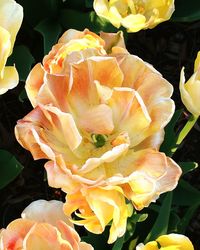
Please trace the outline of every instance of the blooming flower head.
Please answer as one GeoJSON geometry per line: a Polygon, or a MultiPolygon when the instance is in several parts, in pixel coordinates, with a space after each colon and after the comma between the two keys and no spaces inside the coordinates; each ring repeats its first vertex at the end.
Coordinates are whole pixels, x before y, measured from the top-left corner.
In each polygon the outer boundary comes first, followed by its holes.
{"type": "Polygon", "coordinates": [[[17,219],[13,221],[8,225],[6,229],[2,229],[0,232],[0,250],[17,250],[22,249],[31,250],[35,249],[52,250],[91,250],[94,248],[92,246],[84,242],[80,242],[79,236],[75,230],[71,227],[71,223],[69,221],[64,215],[62,211],[63,203],[55,200],[49,201],[39,200],[32,203],[24,210],[22,214],[22,218],[17,219]]]}
{"type": "Polygon", "coordinates": [[[112,34],[101,33],[100,37],[86,30],[82,32],[70,30],[65,33],[47,56],[43,59],[43,65],[37,64],[31,71],[26,83],[26,89],[34,109],[17,124],[15,131],[17,139],[21,145],[30,151],[35,159],[45,158],[49,160],[45,165],[47,172],[49,185],[54,187],[61,188],[67,195],[64,211],[68,216],[79,208],[78,216],[82,219],[76,223],[84,225],[88,230],[100,234],[111,220],[109,244],[125,233],[127,217],[131,215],[130,204],[126,204],[126,199],[130,200],[135,208],[139,210],[147,206],[158,198],[161,193],[174,189],[182,171],[174,161],[158,151],[159,147],[163,140],[165,126],[172,117],[174,110],[174,104],[170,97],[172,93],[172,87],[154,68],[137,57],[129,54],[124,45],[122,33],[112,34]]]}
{"type": "Polygon", "coordinates": [[[19,79],[17,71],[15,67],[13,66],[5,66],[6,64],[7,58],[11,55],[17,33],[21,25],[23,17],[23,8],[13,0],[1,0],[0,3],[0,58],[0,94],[6,93],[5,92],[9,89],[14,88],[18,83],[19,79]]]}
{"type": "Polygon", "coordinates": [[[165,250],[194,250],[194,248],[191,242],[188,237],[185,236],[180,234],[170,234],[168,235],[163,235],[157,238],[156,241],[153,241],[149,242],[145,245],[141,243],[136,248],[136,250],[160,250],[158,249],[165,250]]]}
{"type": "Polygon", "coordinates": [[[94,0],[94,8],[97,14],[101,17],[108,19],[115,27],[119,28],[121,25],[127,28],[128,32],[136,32],[142,29],[153,28],[160,23],[169,19],[174,11],[174,0],[94,0]]]}
{"type": "Polygon", "coordinates": [[[179,85],[181,97],[183,104],[185,105],[189,112],[191,112],[193,115],[198,116],[200,115],[200,52],[198,52],[197,57],[195,61],[194,69],[194,73],[186,83],[185,84],[184,68],[182,68],[180,79],[180,85],[179,85]]]}

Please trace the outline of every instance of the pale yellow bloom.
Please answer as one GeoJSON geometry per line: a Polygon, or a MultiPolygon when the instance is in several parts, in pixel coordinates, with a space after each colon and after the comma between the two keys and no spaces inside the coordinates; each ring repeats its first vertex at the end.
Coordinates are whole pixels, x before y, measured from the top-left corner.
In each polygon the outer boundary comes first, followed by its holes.
{"type": "Polygon", "coordinates": [[[136,248],[136,250],[176,250],[194,250],[194,248],[191,242],[188,237],[185,236],[180,234],[170,234],[168,235],[163,235],[157,238],[156,241],[153,241],[149,242],[145,245],[141,243],[136,248]]]}
{"type": "Polygon", "coordinates": [[[121,25],[127,28],[128,32],[136,32],[142,29],[153,28],[160,23],[169,19],[174,11],[174,0],[94,0],[94,8],[97,14],[101,17],[108,19],[115,27],[119,28],[121,25]]]}
{"type": "Polygon", "coordinates": [[[164,137],[164,128],[171,118],[174,111],[174,103],[171,99],[172,87],[154,68],[137,57],[129,54],[124,45],[122,33],[112,34],[101,33],[100,37],[86,30],[82,32],[69,30],[61,38],[59,42],[43,60],[43,65],[37,64],[30,73],[26,83],[26,89],[34,110],[18,122],[15,131],[17,139],[21,145],[30,151],[35,159],[50,159],[45,165],[47,171],[49,186],[60,188],[67,193],[65,211],[68,215],[79,208],[79,216],[83,220],[76,223],[84,225],[88,230],[97,233],[101,233],[107,224],[111,221],[109,243],[113,242],[125,232],[127,217],[131,215],[130,205],[126,205],[126,199],[130,200],[135,208],[139,210],[147,206],[158,198],[160,194],[174,189],[181,174],[180,168],[174,161],[158,151],[164,137]]]}
{"type": "Polygon", "coordinates": [[[186,83],[185,84],[184,68],[182,68],[180,79],[180,85],[179,85],[181,97],[183,104],[185,105],[189,112],[191,112],[193,115],[198,116],[200,115],[200,52],[198,52],[197,59],[196,57],[194,68],[194,73],[186,83]]]}
{"type": "Polygon", "coordinates": [[[71,223],[68,218],[64,215],[62,209],[63,203],[55,200],[49,201],[39,200],[32,203],[24,210],[22,214],[22,218],[17,219],[13,221],[8,225],[6,229],[2,229],[0,232],[0,250],[19,250],[23,249],[30,250],[37,250],[35,249],[48,250],[93,250],[92,246],[84,242],[80,242],[80,238],[76,231],[71,227],[71,223]]]}
{"type": "Polygon", "coordinates": [[[0,3],[0,94],[2,94],[9,90],[13,88],[18,84],[19,80],[18,74],[16,68],[13,66],[5,66],[6,64],[7,58],[11,55],[17,33],[21,25],[23,17],[23,8],[13,0],[1,0],[0,3]]]}

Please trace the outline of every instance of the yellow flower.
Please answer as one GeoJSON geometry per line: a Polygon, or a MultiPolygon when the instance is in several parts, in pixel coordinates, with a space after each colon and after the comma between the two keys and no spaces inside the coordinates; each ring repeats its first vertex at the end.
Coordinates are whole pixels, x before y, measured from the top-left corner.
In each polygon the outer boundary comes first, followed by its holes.
{"type": "Polygon", "coordinates": [[[22,7],[13,0],[1,0],[0,3],[0,52],[0,94],[2,94],[9,90],[13,88],[18,84],[19,80],[18,74],[16,68],[13,66],[5,66],[6,64],[7,59],[10,55],[12,52],[16,36],[19,29],[21,25],[23,17],[23,11],[22,7]]]}
{"type": "Polygon", "coordinates": [[[145,245],[141,243],[136,248],[136,250],[160,250],[158,249],[165,250],[194,250],[194,248],[191,242],[188,237],[185,236],[180,234],[170,234],[168,235],[163,235],[157,238],[156,241],[152,241],[148,243],[145,245]]]}
{"type": "Polygon", "coordinates": [[[32,203],[24,210],[22,214],[22,218],[17,219],[13,221],[8,225],[6,229],[2,229],[0,232],[0,238],[1,244],[0,248],[3,250],[10,249],[15,250],[22,249],[31,250],[35,249],[54,250],[93,250],[92,246],[84,242],[80,242],[80,238],[76,231],[71,227],[71,224],[69,224],[69,220],[65,217],[62,211],[63,203],[55,200],[49,201],[39,200],[32,203]]]}
{"type": "Polygon", "coordinates": [[[194,68],[194,73],[186,83],[185,84],[184,68],[182,68],[180,79],[180,85],[179,85],[181,97],[183,104],[185,105],[189,112],[191,112],[193,115],[198,116],[200,115],[200,52],[198,52],[197,59],[196,57],[194,68]]]}
{"type": "Polygon", "coordinates": [[[67,215],[79,208],[79,216],[83,219],[81,223],[89,230],[96,233],[101,233],[107,224],[112,220],[109,243],[113,242],[125,232],[127,217],[131,215],[130,206],[126,205],[125,199],[130,200],[136,209],[140,210],[156,200],[160,194],[174,189],[181,174],[180,168],[174,161],[158,151],[164,137],[164,128],[171,118],[174,111],[174,103],[171,99],[172,87],[154,68],[137,57],[129,54],[124,45],[122,34],[110,34],[102,33],[100,38],[86,30],[82,32],[70,30],[65,33],[58,44],[54,46],[49,55],[44,58],[43,65],[39,64],[34,67],[27,80],[26,87],[29,98],[35,108],[17,124],[15,131],[17,139],[21,145],[30,151],[35,159],[46,159],[51,160],[44,165],[47,171],[49,185],[60,188],[68,194],[65,209],[67,215]],[[71,205],[72,196],[76,205],[72,210],[66,208],[71,205]],[[92,217],[92,226],[88,226],[88,222],[92,217]],[[93,48],[88,40],[93,41],[93,48]],[[108,208],[108,213],[101,213],[108,208]],[[121,221],[116,214],[121,214],[121,221]],[[82,209],[80,199],[84,204],[82,209]]]}
{"type": "Polygon", "coordinates": [[[94,8],[97,14],[101,17],[108,19],[115,27],[119,28],[121,25],[127,28],[128,32],[136,32],[142,29],[153,28],[160,23],[169,19],[174,11],[174,0],[115,0],[94,0],[94,8]]]}

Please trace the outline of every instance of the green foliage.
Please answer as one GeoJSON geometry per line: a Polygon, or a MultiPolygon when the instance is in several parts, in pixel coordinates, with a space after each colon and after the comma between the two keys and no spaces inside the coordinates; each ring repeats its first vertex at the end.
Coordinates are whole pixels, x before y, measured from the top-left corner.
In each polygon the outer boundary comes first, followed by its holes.
{"type": "Polygon", "coordinates": [[[31,69],[32,65],[35,61],[29,50],[26,46],[22,45],[18,45],[20,46],[15,46],[12,54],[9,58],[7,64],[8,65],[15,65],[19,74],[19,77],[20,81],[25,81],[31,69]]]}
{"type": "Polygon", "coordinates": [[[175,3],[175,11],[172,17],[173,22],[174,21],[183,22],[191,22],[195,21],[200,20],[200,1],[198,0],[191,0],[193,1],[187,0],[176,0],[175,3]]]}
{"type": "Polygon", "coordinates": [[[168,230],[169,221],[171,208],[172,198],[172,192],[170,192],[166,194],[161,206],[160,209],[159,213],[155,222],[145,241],[146,242],[153,240],[154,240],[158,237],[163,234],[166,234],[168,230]]]}
{"type": "Polygon", "coordinates": [[[0,183],[0,189],[4,188],[4,187],[12,181],[19,175],[23,168],[23,167],[16,159],[12,154],[4,150],[0,150],[0,164],[1,168],[0,183]]]}
{"type": "Polygon", "coordinates": [[[43,37],[44,45],[44,54],[47,54],[51,49],[54,44],[56,44],[59,37],[61,33],[62,29],[59,23],[52,19],[44,19],[46,20],[42,20],[35,28],[36,31],[40,32],[43,37]]]}

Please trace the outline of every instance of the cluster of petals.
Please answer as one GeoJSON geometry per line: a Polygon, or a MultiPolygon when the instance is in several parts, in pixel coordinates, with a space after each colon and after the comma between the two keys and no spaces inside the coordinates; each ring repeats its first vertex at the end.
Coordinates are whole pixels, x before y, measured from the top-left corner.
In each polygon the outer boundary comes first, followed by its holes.
{"type": "Polygon", "coordinates": [[[180,79],[180,85],[179,85],[181,96],[182,101],[186,107],[189,112],[191,113],[195,116],[199,116],[200,114],[200,52],[198,52],[195,62],[194,67],[194,73],[186,83],[185,84],[184,66],[182,69],[180,79]]]}
{"type": "Polygon", "coordinates": [[[185,236],[180,234],[176,234],[172,233],[173,234],[163,235],[161,236],[156,239],[156,241],[153,241],[149,242],[146,244],[145,245],[141,243],[136,248],[136,250],[160,250],[158,249],[167,250],[194,250],[194,248],[191,242],[188,237],[185,236]]]}
{"type": "Polygon", "coordinates": [[[54,200],[48,201],[42,200],[38,200],[31,203],[22,213],[22,218],[17,219],[13,221],[8,225],[6,229],[2,229],[0,232],[0,250],[34,250],[38,249],[45,250],[93,250],[93,247],[89,244],[80,241],[80,238],[78,234],[74,229],[70,221],[64,214],[62,209],[63,203],[59,201],[54,200]]]}
{"type": "Polygon", "coordinates": [[[174,0],[115,0],[94,0],[94,8],[98,16],[105,18],[112,23],[115,27],[119,28],[121,25],[127,28],[127,32],[136,32],[142,29],[153,28],[160,23],[169,19],[174,11],[174,0]]]}
{"type": "Polygon", "coordinates": [[[22,6],[18,4],[13,0],[1,0],[0,3],[0,58],[0,94],[3,94],[10,89],[15,88],[19,81],[19,77],[16,68],[13,66],[5,66],[7,61],[7,58],[11,55],[16,37],[18,31],[21,25],[23,17],[23,10],[22,6]]]}
{"type": "Polygon", "coordinates": [[[81,219],[74,222],[84,226],[93,233],[102,233],[107,224],[111,222],[110,234],[108,242],[113,242],[125,233],[127,217],[131,215],[133,205],[127,204],[127,200],[131,201],[136,210],[140,210],[156,200],[160,194],[172,190],[176,187],[181,171],[178,165],[164,154],[158,151],[164,136],[164,128],[171,118],[174,112],[174,103],[171,99],[172,87],[153,67],[136,56],[129,54],[125,48],[122,33],[102,33],[98,36],[87,30],[82,31],[68,30],[63,35],[47,56],[44,57],[43,64],[37,64],[30,73],[26,83],[26,91],[34,109],[17,123],[15,130],[16,138],[23,147],[30,151],[35,159],[46,159],[50,160],[45,164],[49,186],[60,188],[67,193],[64,211],[68,215],[78,210],[77,215],[81,219]]]}

